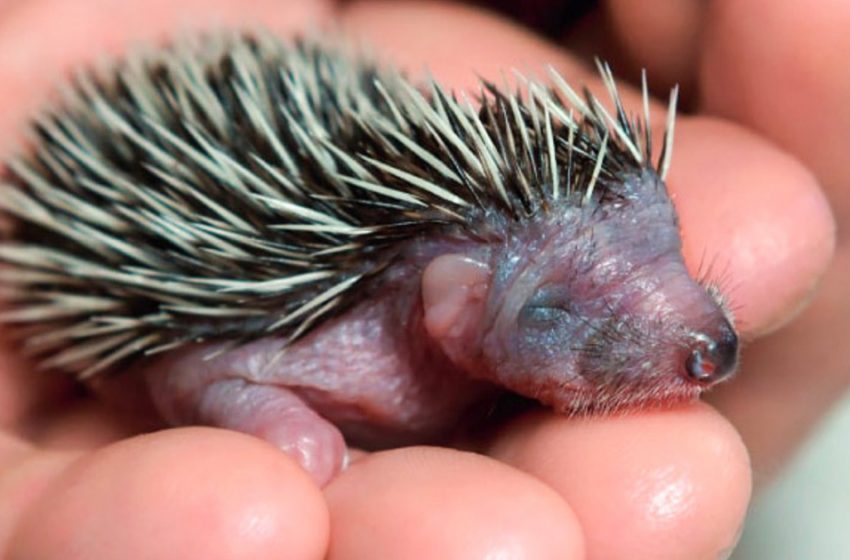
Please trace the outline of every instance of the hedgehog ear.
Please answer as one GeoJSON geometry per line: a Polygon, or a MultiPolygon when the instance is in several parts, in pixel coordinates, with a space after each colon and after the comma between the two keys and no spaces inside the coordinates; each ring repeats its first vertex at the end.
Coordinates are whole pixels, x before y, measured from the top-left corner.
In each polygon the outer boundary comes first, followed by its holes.
{"type": "Polygon", "coordinates": [[[458,352],[464,353],[464,347],[474,335],[474,331],[480,324],[485,307],[490,285],[491,270],[488,265],[461,254],[446,254],[436,258],[428,264],[422,276],[422,297],[424,312],[424,325],[429,336],[440,343],[450,358],[459,357],[458,352]]]}

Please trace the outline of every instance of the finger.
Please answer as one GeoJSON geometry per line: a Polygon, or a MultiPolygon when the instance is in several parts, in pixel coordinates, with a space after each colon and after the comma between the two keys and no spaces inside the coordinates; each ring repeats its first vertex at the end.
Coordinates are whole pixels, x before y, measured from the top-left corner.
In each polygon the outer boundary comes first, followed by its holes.
{"type": "Polygon", "coordinates": [[[208,559],[261,558],[321,559],[327,546],[328,514],[321,492],[295,463],[271,446],[253,438],[220,430],[195,428],[160,432],[111,445],[76,462],[50,485],[21,518],[10,541],[6,559],[59,558],[70,560],[86,558],[203,558],[208,559]]]}
{"type": "Polygon", "coordinates": [[[404,448],[375,454],[355,463],[325,490],[333,521],[329,559],[418,558],[463,559],[492,558],[584,559],[581,534],[573,513],[553,491],[531,477],[482,456],[439,448],[404,448]]]}
{"type": "MultiPolygon", "coordinates": [[[[692,197],[702,205],[686,207],[681,226],[690,243],[687,255],[691,271],[697,271],[704,256],[720,261],[725,273],[735,281],[735,290],[728,295],[743,327],[753,333],[764,332],[785,321],[799,304],[794,298],[810,289],[825,266],[824,251],[812,253],[808,249],[831,237],[830,215],[818,201],[817,184],[797,165],[765,143],[733,127],[689,125],[686,116],[678,119],[682,132],[673,152],[686,154],[680,162],[674,154],[671,184],[677,205],[684,204],[692,197]],[[795,228],[796,243],[788,248],[779,267],[774,263],[776,238],[760,235],[765,228],[775,233],[795,220],[798,203],[812,229],[795,228]],[[778,216],[762,215],[760,207],[773,199],[778,216]],[[721,167],[727,180],[723,185],[713,180],[721,167]],[[776,295],[749,300],[754,293],[776,295]],[[702,131],[712,135],[710,143],[704,143],[702,131]],[[751,272],[755,270],[768,271],[756,277],[751,272]],[[716,227],[720,215],[725,227],[716,227]],[[717,159],[721,152],[730,162],[717,159]],[[704,164],[714,158],[711,168],[704,164]],[[779,173],[789,171],[787,178],[779,173]]],[[[426,65],[440,79],[452,87],[475,87],[478,75],[497,80],[512,67],[537,70],[550,63],[575,84],[587,81],[595,91],[605,91],[585,67],[558,49],[500,19],[461,6],[407,3],[358,2],[351,5],[343,14],[343,21],[352,32],[380,48],[381,53],[414,72],[426,65]]],[[[626,87],[620,88],[629,112],[640,115],[640,94],[626,87]]]]}
{"type": "Polygon", "coordinates": [[[161,424],[155,424],[146,417],[136,417],[94,398],[82,398],[65,403],[61,407],[40,411],[23,432],[27,440],[42,449],[61,450],[92,450],[128,437],[161,428],[161,424]]]}
{"type": "MultiPolygon", "coordinates": [[[[0,18],[4,18],[8,16],[12,11],[23,3],[23,0],[0,0],[0,18]]],[[[39,1],[37,0],[30,0],[33,1],[39,1]]]]}
{"type": "Polygon", "coordinates": [[[607,0],[604,4],[605,18],[618,46],[618,51],[629,73],[634,76],[643,68],[648,69],[654,88],[668,88],[678,83],[686,97],[692,96],[696,78],[697,59],[699,55],[702,18],[706,8],[706,3],[690,0],[655,0],[648,2],[635,2],[628,0],[607,0]]]}
{"type": "Polygon", "coordinates": [[[700,79],[704,109],[742,122],[765,134],[799,157],[815,171],[828,191],[839,216],[850,219],[850,167],[846,160],[847,131],[850,126],[850,112],[846,111],[847,100],[850,95],[850,72],[846,72],[846,54],[850,48],[850,5],[840,0],[827,0],[802,11],[799,2],[788,0],[771,3],[769,10],[759,1],[726,0],[712,3],[708,15],[700,79]]]}
{"type": "Polygon", "coordinates": [[[534,414],[513,425],[497,441],[491,451],[492,455],[541,479],[560,493],[574,509],[585,534],[588,558],[621,559],[715,559],[731,551],[737,539],[749,500],[750,474],[746,451],[733,428],[708,406],[699,405],[665,412],[650,412],[616,418],[596,418],[578,421],[546,413],[534,414]]]}
{"type": "Polygon", "coordinates": [[[850,72],[844,71],[844,55],[850,47],[850,6],[840,1],[821,2],[801,11],[799,2],[782,1],[769,5],[751,1],[725,1],[712,3],[708,14],[700,79],[705,110],[737,120],[766,136],[805,162],[816,173],[834,210],[838,223],[838,255],[811,307],[790,326],[751,347],[737,384],[722,389],[714,401],[737,425],[752,451],[755,469],[767,481],[850,383],[850,272],[850,168],[846,156],[850,113],[845,108],[850,92],[850,72]]]}
{"type": "Polygon", "coordinates": [[[35,402],[50,402],[62,400],[67,394],[71,384],[69,380],[37,374],[28,363],[19,356],[15,355],[10,345],[3,343],[4,332],[0,328],[0,428],[19,429],[21,423],[35,402]]]}
{"type": "Polygon", "coordinates": [[[41,452],[22,440],[7,433],[0,433],[0,550],[5,551],[18,522],[29,506],[41,495],[52,480],[76,458],[75,453],[41,452]]]}
{"type": "Polygon", "coordinates": [[[452,3],[359,1],[348,4],[341,14],[344,27],[357,37],[366,38],[369,45],[375,47],[381,57],[407,69],[419,78],[425,68],[441,81],[455,88],[478,91],[479,75],[500,82],[503,75],[509,78],[513,70],[540,74],[544,64],[551,62],[568,65],[568,76],[591,76],[592,74],[575,61],[567,57],[555,46],[530,31],[483,11],[452,3]]]}
{"type": "MultiPolygon", "coordinates": [[[[130,0],[83,0],[72,2],[60,0],[40,0],[19,4],[0,21],[0,110],[0,159],[7,157],[12,146],[18,142],[24,129],[22,125],[49,96],[52,87],[73,68],[83,67],[107,53],[115,53],[130,45],[196,29],[206,29],[219,27],[262,26],[285,35],[316,25],[330,17],[331,2],[304,0],[287,2],[284,10],[275,0],[255,0],[248,2],[236,0],[192,0],[183,2],[130,0]]],[[[13,357],[5,345],[0,350],[0,426],[8,426],[22,421],[23,416],[39,402],[55,402],[68,392],[68,381],[34,372],[31,365],[13,357]]]]}
{"type": "Polygon", "coordinates": [[[4,109],[0,114],[0,148],[7,148],[18,133],[21,120],[43,102],[46,93],[69,69],[107,54],[119,53],[129,45],[169,37],[181,32],[224,27],[263,27],[285,35],[320,23],[330,17],[331,1],[301,0],[287,2],[285,7],[275,0],[186,0],[179,2],[164,0],[143,1],[137,0],[83,0],[72,2],[60,0],[42,0],[22,5],[8,16],[0,27],[0,85],[0,104],[4,109]]]}
{"type": "Polygon", "coordinates": [[[807,303],[832,259],[834,248],[834,223],[830,208],[814,176],[795,159],[776,149],[746,129],[717,119],[692,118],[681,120],[673,166],[668,180],[682,222],[684,253],[689,263],[698,263],[699,275],[709,283],[716,283],[730,299],[737,325],[752,338],[785,324],[807,303]]]}

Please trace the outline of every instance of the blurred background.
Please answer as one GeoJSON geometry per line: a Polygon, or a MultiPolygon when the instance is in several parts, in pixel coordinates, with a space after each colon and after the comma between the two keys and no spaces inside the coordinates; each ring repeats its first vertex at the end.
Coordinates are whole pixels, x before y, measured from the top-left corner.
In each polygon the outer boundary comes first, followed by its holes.
{"type": "Polygon", "coordinates": [[[742,539],[733,557],[734,560],[845,560],[850,558],[850,452],[848,437],[850,430],[850,398],[845,398],[844,403],[835,409],[773,485],[754,500],[742,539]]]}

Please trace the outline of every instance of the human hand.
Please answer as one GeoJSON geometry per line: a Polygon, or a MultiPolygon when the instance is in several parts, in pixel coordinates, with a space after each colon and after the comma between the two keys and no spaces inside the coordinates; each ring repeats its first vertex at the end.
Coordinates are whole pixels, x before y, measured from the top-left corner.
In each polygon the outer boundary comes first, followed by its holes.
{"type": "MultiPolygon", "coordinates": [[[[850,170],[845,157],[850,116],[845,108],[850,86],[850,73],[842,71],[850,43],[846,32],[850,11],[844,2],[823,2],[811,8],[786,0],[766,5],[751,1],[725,1],[708,4],[680,3],[673,8],[657,11],[624,0],[610,1],[612,27],[621,49],[631,53],[632,66],[650,65],[669,83],[677,80],[692,85],[697,112],[733,120],[790,153],[812,172],[831,205],[838,228],[834,258],[813,297],[796,300],[803,313],[783,313],[785,319],[795,318],[792,323],[772,335],[770,331],[785,324],[784,320],[765,322],[765,327],[752,332],[759,338],[748,347],[736,382],[720,388],[708,398],[739,429],[751,454],[757,482],[768,482],[835,401],[843,396],[850,380],[850,248],[847,241],[850,234],[850,170]],[[667,48],[671,41],[682,48],[667,48]]],[[[786,259],[787,248],[797,245],[796,251],[817,251],[829,248],[828,238],[775,239],[776,263],[786,259]],[[806,248],[804,244],[814,241],[819,245],[806,248]]],[[[811,225],[802,222],[788,233],[811,229],[811,225]]],[[[734,283],[739,277],[728,274],[734,283]]]]}
{"type": "MultiPolygon", "coordinates": [[[[0,413],[9,429],[0,443],[0,551],[6,542],[9,558],[217,558],[266,557],[329,558],[472,558],[494,556],[513,558],[714,558],[733,543],[749,498],[749,464],[736,432],[722,416],[704,404],[622,417],[575,421],[541,411],[512,423],[477,455],[449,449],[411,448],[358,456],[352,466],[321,493],[283,454],[252,438],[219,430],[190,428],[125,439],[140,428],[89,400],[57,403],[55,384],[13,361],[7,351],[0,376],[0,413]]],[[[13,138],[19,117],[36,107],[60,72],[131,42],[189,28],[259,22],[284,36],[317,21],[335,20],[414,73],[427,64],[442,82],[460,88],[476,83],[476,74],[497,77],[502,69],[538,70],[550,62],[574,83],[596,79],[565,51],[478,11],[447,5],[362,2],[336,8],[320,2],[226,1],[84,1],[38,0],[0,10],[0,136],[13,138]]],[[[806,297],[831,255],[832,222],[815,180],[799,163],[744,128],[702,117],[681,118],[670,184],[681,213],[688,257],[694,266],[707,254],[733,282],[730,295],[744,333],[761,334],[784,322],[806,297]]],[[[736,419],[742,433],[776,419],[768,412],[736,419]]],[[[753,399],[755,390],[736,380],[727,394],[753,399]]],[[[633,108],[637,98],[633,92],[624,94],[633,108]]],[[[661,104],[653,113],[662,122],[661,104]]]]}

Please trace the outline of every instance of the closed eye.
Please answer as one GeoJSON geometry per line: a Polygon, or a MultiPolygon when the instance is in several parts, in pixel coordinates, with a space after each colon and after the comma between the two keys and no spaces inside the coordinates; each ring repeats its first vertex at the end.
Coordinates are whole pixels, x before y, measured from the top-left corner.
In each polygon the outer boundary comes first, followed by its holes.
{"type": "Polygon", "coordinates": [[[570,319],[571,311],[571,299],[565,287],[561,285],[550,285],[538,289],[526,303],[521,310],[518,319],[520,327],[526,326],[539,328],[543,328],[556,322],[562,322],[570,319]]]}
{"type": "Polygon", "coordinates": [[[543,305],[527,304],[521,310],[518,319],[519,327],[549,328],[559,323],[570,320],[571,315],[569,309],[563,305],[543,305]]]}

